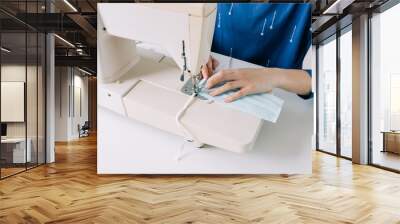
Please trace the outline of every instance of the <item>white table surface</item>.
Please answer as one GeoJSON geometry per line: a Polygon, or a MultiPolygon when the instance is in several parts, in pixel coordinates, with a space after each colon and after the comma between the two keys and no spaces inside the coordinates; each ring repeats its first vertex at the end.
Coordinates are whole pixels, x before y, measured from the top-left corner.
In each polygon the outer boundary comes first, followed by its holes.
{"type": "MultiPolygon", "coordinates": [[[[98,111],[98,139],[97,168],[99,174],[272,174],[283,173],[288,174],[311,173],[312,162],[311,158],[313,127],[313,99],[304,100],[296,95],[280,90],[273,92],[285,101],[280,117],[276,123],[264,122],[263,126],[253,150],[245,153],[239,154],[216,148],[196,149],[186,144],[184,157],[178,161],[176,157],[183,142],[182,138],[122,116],[114,112],[99,106],[98,111]]],[[[258,67],[242,61],[233,59],[232,68],[249,67],[258,67]]],[[[228,60],[225,56],[216,55],[221,61],[228,60]]]]}
{"type": "MultiPolygon", "coordinates": [[[[5,139],[1,139],[1,143],[10,143],[14,144],[16,143],[25,142],[25,138],[3,138],[5,139]]],[[[29,138],[28,139],[29,141],[29,138]]]]}

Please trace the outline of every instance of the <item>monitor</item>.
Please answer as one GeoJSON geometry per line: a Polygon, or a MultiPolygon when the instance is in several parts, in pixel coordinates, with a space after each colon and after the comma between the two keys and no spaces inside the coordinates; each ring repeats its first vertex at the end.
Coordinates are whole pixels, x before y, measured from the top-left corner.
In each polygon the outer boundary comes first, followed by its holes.
{"type": "Polygon", "coordinates": [[[7,136],[7,124],[5,123],[1,123],[1,136],[7,136]]]}

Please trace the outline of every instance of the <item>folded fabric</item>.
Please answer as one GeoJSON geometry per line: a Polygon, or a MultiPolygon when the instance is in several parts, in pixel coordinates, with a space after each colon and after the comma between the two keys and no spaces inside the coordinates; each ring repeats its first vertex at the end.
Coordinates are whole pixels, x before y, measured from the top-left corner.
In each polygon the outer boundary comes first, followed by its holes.
{"type": "Polygon", "coordinates": [[[209,90],[204,88],[206,81],[202,80],[199,84],[200,90],[199,95],[209,100],[213,100],[221,103],[225,106],[234,109],[253,115],[261,119],[269,121],[275,123],[280,115],[284,101],[278,97],[270,93],[264,93],[248,95],[240,98],[234,101],[229,103],[225,103],[224,100],[227,97],[235,93],[237,90],[228,91],[224,93],[217,96],[213,96],[209,95],[209,90]]]}

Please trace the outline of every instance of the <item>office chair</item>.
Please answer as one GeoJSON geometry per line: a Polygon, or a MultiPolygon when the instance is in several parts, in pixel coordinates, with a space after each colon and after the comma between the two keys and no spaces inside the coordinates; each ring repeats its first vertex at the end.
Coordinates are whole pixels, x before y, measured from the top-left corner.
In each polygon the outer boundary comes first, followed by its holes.
{"type": "Polygon", "coordinates": [[[79,132],[79,138],[82,137],[87,137],[89,134],[90,124],[89,126],[89,121],[85,121],[85,123],[80,127],[79,132]]]}

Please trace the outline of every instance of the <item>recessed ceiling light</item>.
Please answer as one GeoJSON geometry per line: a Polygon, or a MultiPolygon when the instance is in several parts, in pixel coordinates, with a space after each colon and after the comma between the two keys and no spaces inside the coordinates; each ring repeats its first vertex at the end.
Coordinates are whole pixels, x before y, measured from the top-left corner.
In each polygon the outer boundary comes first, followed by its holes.
{"type": "Polygon", "coordinates": [[[75,48],[75,45],[74,45],[70,42],[60,36],[56,34],[53,35],[68,45],[74,48],[75,48]]]}
{"type": "Polygon", "coordinates": [[[89,72],[85,70],[78,67],[78,71],[79,70],[84,73],[91,76],[93,75],[89,72]]]}
{"type": "Polygon", "coordinates": [[[327,9],[326,8],[322,14],[326,15],[327,14],[342,14],[344,9],[346,8],[354,2],[356,0],[335,0],[327,9]]]}
{"type": "Polygon", "coordinates": [[[1,47],[1,51],[3,51],[7,53],[10,53],[12,51],[4,47],[1,47]]]}
{"type": "Polygon", "coordinates": [[[64,0],[64,3],[68,5],[73,11],[78,12],[78,11],[68,0],[64,0]]]}

